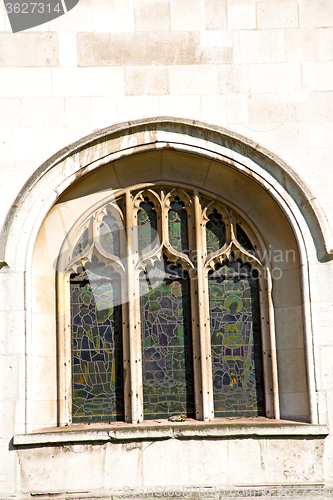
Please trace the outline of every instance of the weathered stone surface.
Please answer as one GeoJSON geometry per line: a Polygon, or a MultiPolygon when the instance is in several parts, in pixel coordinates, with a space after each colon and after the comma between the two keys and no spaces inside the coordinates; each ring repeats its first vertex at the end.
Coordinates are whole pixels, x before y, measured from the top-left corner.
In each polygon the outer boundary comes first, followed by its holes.
{"type": "Polygon", "coordinates": [[[11,33],[0,33],[0,67],[47,67],[58,66],[58,33],[53,33],[36,34],[34,33],[16,33],[14,37],[11,33]]]}
{"type": "Polygon", "coordinates": [[[157,33],[142,33],[126,34],[112,33],[102,34],[79,33],[77,37],[78,55],[78,66],[127,66],[170,65],[195,64],[199,61],[203,64],[209,63],[214,64],[232,61],[232,48],[222,46],[202,47],[199,32],[165,32],[157,33]]]}
{"type": "Polygon", "coordinates": [[[134,5],[135,21],[135,30],[140,32],[141,31],[157,32],[170,30],[170,6],[168,2],[145,2],[143,3],[137,3],[134,5]]]}

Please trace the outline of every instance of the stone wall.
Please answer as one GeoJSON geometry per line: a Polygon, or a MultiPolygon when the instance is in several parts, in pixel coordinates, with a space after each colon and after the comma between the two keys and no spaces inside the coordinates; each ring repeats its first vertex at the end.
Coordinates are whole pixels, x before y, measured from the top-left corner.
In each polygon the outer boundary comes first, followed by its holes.
{"type": "MultiPolygon", "coordinates": [[[[331,175],[333,138],[333,0],[80,0],[79,4],[67,14],[49,23],[21,33],[12,34],[3,4],[0,5],[0,149],[1,165],[0,227],[22,187],[41,164],[61,149],[98,129],[121,122],[149,117],[170,116],[198,120],[230,129],[254,141],[287,162],[303,179],[333,225],[332,180],[331,175]]],[[[12,437],[25,431],[26,353],[31,347],[25,336],[26,327],[24,293],[27,280],[18,263],[27,250],[23,247],[20,254],[12,255],[12,265],[1,264],[0,275],[0,421],[0,496],[33,491],[34,477],[42,474],[44,478],[37,491],[46,491],[48,470],[52,467],[52,450],[45,447],[18,456],[12,437]],[[45,474],[39,469],[44,461],[45,474]]],[[[332,322],[333,269],[330,254],[319,262],[315,242],[305,234],[310,279],[311,323],[313,334],[316,391],[321,424],[333,424],[333,357],[332,322]]],[[[280,482],[333,482],[333,435],[320,444],[320,460],[312,447],[306,448],[308,441],[301,442],[300,447],[305,466],[298,475],[288,477],[270,462],[267,474],[254,465],[250,477],[256,485],[280,482]],[[311,465],[320,463],[319,472],[310,473],[311,465]]],[[[278,444],[273,442],[276,460],[292,460],[298,454],[297,443],[290,456],[276,452],[278,444]]],[[[102,474],[107,487],[120,485],[102,474]]],[[[203,466],[202,478],[208,478],[209,462],[203,466]]],[[[178,484],[170,475],[165,484],[178,484]]],[[[237,484],[237,477],[231,474],[228,481],[237,484]]],[[[59,486],[61,491],[70,486],[70,481],[59,486]]],[[[222,474],[211,480],[221,484],[222,474]]],[[[256,443],[246,455],[256,453],[256,443]]],[[[57,455],[57,461],[63,466],[65,459],[57,455]]],[[[142,449],[136,459],[140,465],[142,449]]],[[[100,448],[99,461],[105,452],[100,448]]],[[[290,338],[294,334],[290,324],[290,338]]]]}

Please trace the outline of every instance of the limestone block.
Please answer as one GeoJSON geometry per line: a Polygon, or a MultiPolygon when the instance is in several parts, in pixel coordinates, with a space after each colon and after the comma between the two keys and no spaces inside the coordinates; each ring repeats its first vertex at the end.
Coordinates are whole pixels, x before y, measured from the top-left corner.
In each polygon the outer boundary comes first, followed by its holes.
{"type": "Polygon", "coordinates": [[[332,91],[333,67],[333,61],[323,62],[303,62],[303,74],[304,90],[313,91],[332,91]]]}
{"type": "Polygon", "coordinates": [[[328,138],[327,129],[327,122],[309,122],[309,136],[310,140],[309,145],[312,148],[329,148],[332,143],[328,138]]]}
{"type": "Polygon", "coordinates": [[[220,94],[233,93],[245,93],[249,91],[250,87],[250,74],[248,65],[232,64],[222,64],[217,67],[218,81],[218,91],[220,94]]]}
{"type": "Polygon", "coordinates": [[[219,30],[227,28],[227,0],[206,0],[205,3],[206,27],[209,30],[219,30]]]}
{"type": "MultiPolygon", "coordinates": [[[[265,484],[296,485],[307,484],[312,485],[323,481],[323,466],[324,444],[324,439],[306,439],[302,440],[288,439],[275,439],[268,442],[261,440],[261,460],[264,465],[263,470],[263,475],[265,484]]],[[[283,496],[288,495],[292,496],[297,489],[293,490],[287,486],[284,490],[283,496]]],[[[268,488],[267,496],[270,496],[271,489],[268,488]]]]}
{"type": "Polygon", "coordinates": [[[273,63],[284,62],[285,58],[284,33],[284,30],[280,29],[274,30],[247,30],[239,32],[240,44],[241,63],[266,63],[264,62],[273,63]]]}
{"type": "Polygon", "coordinates": [[[233,94],[231,95],[226,95],[227,119],[228,123],[248,123],[249,119],[248,112],[248,96],[245,94],[233,94]]]}
{"type": "Polygon", "coordinates": [[[159,102],[157,96],[128,96],[124,97],[119,97],[117,101],[118,111],[118,121],[123,121],[137,119],[144,117],[155,116],[159,114],[159,102]]]}
{"type": "Polygon", "coordinates": [[[228,3],[228,29],[256,29],[256,14],[255,5],[254,1],[249,1],[239,2],[233,1],[228,3]]]}
{"type": "Polygon", "coordinates": [[[56,330],[56,312],[54,307],[49,309],[44,313],[32,313],[32,332],[31,334],[32,338],[33,352],[35,356],[49,356],[57,351],[56,330]]]}
{"type": "Polygon", "coordinates": [[[94,26],[96,32],[131,32],[134,28],[134,15],[133,0],[100,0],[94,2],[94,26]]]}
{"type": "Polygon", "coordinates": [[[169,68],[170,76],[170,93],[178,95],[195,94],[217,94],[217,75],[215,67],[208,65],[198,65],[196,66],[174,66],[169,68]]]}
{"type": "Polygon", "coordinates": [[[159,96],[160,114],[163,115],[167,115],[184,118],[189,118],[196,119],[195,117],[200,116],[201,105],[200,96],[188,95],[183,96],[181,95],[176,96],[175,95],[171,96],[159,96]]]}
{"type": "Polygon", "coordinates": [[[169,32],[165,31],[157,34],[148,32],[128,34],[116,33],[77,33],[77,39],[78,61],[78,66],[140,66],[161,65],[165,66],[173,64],[197,64],[198,61],[197,56],[200,45],[200,34],[196,32],[169,32]]]}
{"type": "Polygon", "coordinates": [[[161,178],[161,154],[154,155],[144,152],[140,154],[140,162],[142,162],[142,167],[138,168],[138,160],[135,156],[123,158],[123,159],[114,162],[114,169],[121,185],[127,185],[141,183],[143,178],[144,178],[146,182],[153,181],[161,178]]]}
{"type": "Polygon", "coordinates": [[[202,95],[201,98],[201,119],[209,123],[214,123],[218,125],[222,126],[227,123],[227,117],[226,100],[225,96],[207,95],[202,95]]]}
{"type": "Polygon", "coordinates": [[[324,476],[326,481],[330,484],[332,484],[333,480],[333,438],[332,436],[328,436],[325,440],[325,444],[324,465],[324,476]]]}
{"type": "Polygon", "coordinates": [[[331,331],[332,331],[333,305],[333,303],[329,302],[325,302],[321,303],[312,302],[311,307],[312,307],[313,323],[313,339],[315,345],[332,345],[333,343],[331,331]]]}
{"type": "Polygon", "coordinates": [[[65,102],[66,122],[67,126],[71,127],[75,127],[88,126],[91,124],[91,99],[88,97],[69,97],[65,98],[65,102]]]}
{"type": "Polygon", "coordinates": [[[12,271],[2,271],[0,274],[0,311],[20,311],[24,310],[24,296],[23,298],[24,282],[23,275],[20,273],[16,273],[12,271]]]}
{"type": "Polygon", "coordinates": [[[32,294],[33,312],[38,313],[43,313],[51,307],[51,310],[53,310],[52,304],[55,302],[55,282],[54,277],[44,276],[38,276],[32,275],[32,294]]]}
{"type": "Polygon", "coordinates": [[[296,103],[296,120],[299,121],[310,121],[308,122],[317,121],[315,122],[322,121],[333,120],[333,92],[315,92],[311,93],[308,93],[308,99],[303,102],[296,103]]]}
{"type": "Polygon", "coordinates": [[[22,115],[21,100],[17,98],[0,98],[0,127],[11,127],[21,125],[22,115]]]}
{"type": "Polygon", "coordinates": [[[302,77],[301,64],[297,63],[278,63],[274,64],[257,64],[251,65],[251,92],[257,93],[268,92],[284,92],[300,90],[302,89],[302,77]]]}
{"type": "MultiPolygon", "coordinates": [[[[94,30],[94,0],[80,0],[78,4],[71,10],[64,15],[54,20],[49,23],[50,27],[50,31],[61,32],[88,32],[94,30]]],[[[100,3],[100,0],[97,1],[100,3]]]]}
{"type": "Polygon", "coordinates": [[[32,385],[33,393],[33,401],[40,401],[57,400],[57,360],[55,355],[51,356],[33,356],[32,364],[33,363],[32,371],[33,381],[32,385]]]}
{"type": "Polygon", "coordinates": [[[264,146],[269,148],[269,149],[281,151],[285,149],[302,149],[307,148],[309,141],[309,128],[308,123],[302,122],[298,123],[292,122],[282,122],[280,121],[275,124],[271,123],[262,124],[258,122],[255,127],[256,134],[255,135],[256,139],[264,146]]]}
{"type": "Polygon", "coordinates": [[[157,3],[153,2],[145,2],[141,3],[135,3],[134,7],[135,21],[135,31],[150,31],[152,32],[170,30],[170,7],[168,2],[161,2],[157,3]]]}
{"type": "MultiPolygon", "coordinates": [[[[33,403],[32,413],[32,417],[34,425],[33,430],[49,427],[55,427],[57,424],[57,400],[52,400],[50,398],[44,401],[42,400],[35,400],[33,403]]],[[[35,491],[36,487],[32,490],[35,491]]]]}
{"type": "Polygon", "coordinates": [[[285,0],[282,2],[279,0],[258,0],[256,9],[257,21],[257,27],[260,29],[285,28],[299,27],[298,12],[298,0],[285,0]]]}
{"type": "Polygon", "coordinates": [[[64,99],[60,98],[44,97],[40,98],[34,97],[32,98],[22,98],[22,125],[28,127],[42,127],[40,126],[49,127],[56,126],[60,127],[65,125],[65,110],[64,99]]]}
{"type": "Polygon", "coordinates": [[[279,93],[265,93],[263,94],[253,94],[249,95],[248,103],[249,109],[249,121],[258,123],[259,122],[284,122],[295,121],[296,117],[296,106],[293,104],[282,104],[279,93]]]}
{"type": "Polygon", "coordinates": [[[317,381],[319,390],[325,390],[333,391],[333,364],[332,366],[333,346],[331,345],[327,345],[325,346],[321,346],[315,347],[316,358],[319,368],[318,372],[319,376],[319,380],[317,381]]]}
{"type": "Polygon", "coordinates": [[[124,95],[124,73],[122,68],[108,68],[100,67],[98,68],[54,68],[55,71],[52,73],[53,95],[58,96],[97,96],[124,95]]]}
{"type": "Polygon", "coordinates": [[[325,58],[324,56],[328,54],[328,40],[324,40],[328,38],[328,37],[324,35],[325,30],[321,29],[316,29],[305,28],[301,29],[295,29],[285,30],[285,40],[286,60],[287,62],[306,61],[317,61],[325,58]]]}
{"type": "Polygon", "coordinates": [[[132,67],[130,68],[125,68],[125,95],[129,96],[134,95],[150,95],[169,94],[169,73],[168,68],[152,67],[132,67]]]}
{"type": "Polygon", "coordinates": [[[164,151],[162,155],[162,178],[171,179],[177,178],[179,182],[188,183],[189,180],[195,178],[197,185],[201,186],[207,176],[210,169],[211,161],[207,159],[204,159],[185,154],[177,154],[164,151]]]}
{"type": "Polygon", "coordinates": [[[296,306],[292,307],[275,307],[274,311],[276,328],[276,345],[277,349],[299,349],[304,347],[303,329],[302,306],[296,306]],[[290,326],[292,324],[293,332],[292,336],[290,333],[290,326]]]}
{"type": "Polygon", "coordinates": [[[77,67],[77,55],[76,36],[75,32],[66,33],[61,32],[58,34],[59,40],[59,66],[63,67],[64,66],[72,66],[77,67]]]}
{"type": "Polygon", "coordinates": [[[240,470],[241,472],[241,480],[242,484],[249,485],[253,485],[253,477],[261,476],[262,470],[262,466],[260,448],[261,448],[259,439],[253,442],[250,449],[247,440],[234,439],[229,441],[228,452],[228,473],[230,484],[236,484],[239,482],[240,470]],[[249,458],[251,453],[251,459],[249,458]]]}
{"type": "Polygon", "coordinates": [[[328,417],[328,424],[330,427],[333,423],[333,391],[328,390],[328,391],[325,392],[326,396],[327,415],[328,417]]]}
{"type": "Polygon", "coordinates": [[[92,129],[102,128],[117,122],[117,99],[113,97],[91,97],[91,115],[92,129]]]}
{"type": "Polygon", "coordinates": [[[11,355],[23,355],[25,351],[25,343],[23,335],[21,335],[17,332],[23,332],[25,327],[25,322],[24,324],[25,316],[23,309],[22,311],[0,311],[0,328],[3,333],[0,339],[0,353],[4,355],[6,354],[11,355]]]}
{"type": "MultiPolygon", "coordinates": [[[[330,148],[324,148],[320,149],[309,149],[300,152],[302,162],[298,172],[305,178],[308,185],[320,202],[322,204],[332,204],[332,183],[328,182],[329,176],[326,170],[320,167],[323,165],[330,165],[332,157],[332,153],[330,148]]],[[[325,279],[321,272],[316,266],[312,266],[311,271],[316,276],[318,272],[318,288],[313,282],[312,285],[313,293],[318,292],[320,299],[313,299],[320,301],[325,301],[322,295],[322,287],[320,292],[320,287],[325,279]],[[313,286],[316,286],[315,290],[313,286]]],[[[321,269],[331,273],[331,270],[327,266],[322,264],[321,269]]],[[[326,286],[330,286],[328,278],[326,278],[327,282],[326,286]]]]}
{"type": "Polygon", "coordinates": [[[300,27],[320,27],[333,26],[333,6],[331,0],[319,0],[318,2],[314,2],[311,0],[299,0],[299,5],[300,27]]]}
{"type": "Polygon", "coordinates": [[[30,97],[37,96],[35,97],[50,96],[52,87],[51,82],[51,68],[0,68],[0,79],[1,83],[0,90],[0,96],[9,97],[22,97],[20,96],[30,97]]]}
{"type": "Polygon", "coordinates": [[[0,33],[0,66],[15,67],[45,67],[58,66],[58,37],[57,33],[15,33],[15,35],[8,33],[0,33]]]}
{"type": "Polygon", "coordinates": [[[8,355],[4,356],[0,356],[0,374],[2,382],[0,388],[0,401],[7,400],[11,400],[20,399],[24,398],[24,371],[25,367],[24,360],[24,355],[8,355]]]}
{"type": "Polygon", "coordinates": [[[279,384],[279,390],[280,394],[285,393],[298,393],[307,392],[307,387],[305,365],[304,349],[281,349],[277,350],[279,384]]]}
{"type": "Polygon", "coordinates": [[[233,51],[232,32],[229,30],[219,30],[209,31],[207,30],[200,33],[200,45],[196,47],[196,63],[205,64],[214,64],[231,63],[233,60],[233,51]]]}
{"type": "Polygon", "coordinates": [[[171,22],[171,29],[174,31],[184,31],[205,30],[205,0],[182,0],[181,2],[178,0],[170,0],[171,22]]]}

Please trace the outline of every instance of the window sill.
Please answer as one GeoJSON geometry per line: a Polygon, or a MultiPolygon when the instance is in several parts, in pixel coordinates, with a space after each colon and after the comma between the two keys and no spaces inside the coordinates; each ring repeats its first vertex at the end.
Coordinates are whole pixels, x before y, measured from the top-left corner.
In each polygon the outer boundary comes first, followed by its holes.
{"type": "Polygon", "coordinates": [[[189,419],[183,422],[169,422],[168,420],[146,421],[139,424],[129,424],[121,422],[106,424],[101,423],[95,424],[74,424],[65,427],[42,429],[32,433],[14,435],[13,444],[19,446],[57,444],[67,442],[73,443],[78,442],[114,442],[146,440],[183,439],[213,439],[267,437],[281,438],[292,437],[316,437],[321,438],[326,437],[329,433],[328,427],[324,425],[318,425],[281,420],[267,419],[263,417],[257,418],[217,418],[212,421],[204,422],[189,419]]]}

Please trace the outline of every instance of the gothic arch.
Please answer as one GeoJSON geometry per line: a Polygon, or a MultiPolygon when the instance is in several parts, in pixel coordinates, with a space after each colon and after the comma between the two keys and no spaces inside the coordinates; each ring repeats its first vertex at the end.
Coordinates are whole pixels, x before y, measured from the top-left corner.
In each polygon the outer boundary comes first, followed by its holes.
{"type": "MultiPolygon", "coordinates": [[[[25,328],[27,356],[26,379],[26,418],[27,430],[34,428],[32,381],[33,377],[31,348],[35,327],[33,315],[36,296],[33,292],[33,284],[36,268],[36,242],[40,236],[43,223],[53,207],[105,189],[121,189],[141,182],[174,181],[186,184],[190,177],[192,186],[204,189],[236,208],[265,242],[266,246],[278,251],[282,236],[272,229],[272,221],[276,222],[276,228],[283,233],[283,250],[296,250],[296,261],[284,270],[284,286],[296,279],[298,302],[292,305],[298,332],[298,344],[293,346],[304,358],[301,363],[303,374],[299,393],[307,392],[307,402],[299,403],[309,407],[293,415],[291,399],[295,398],[296,389],[281,393],[285,410],[281,416],[318,423],[318,413],[313,362],[311,318],[308,277],[308,248],[313,240],[319,259],[330,259],[333,253],[330,230],[326,218],[317,201],[300,177],[287,165],[271,153],[251,141],[229,131],[197,122],[170,118],[156,118],[117,125],[97,132],[62,150],[41,166],[24,186],[7,217],[2,236],[1,261],[5,271],[25,275],[25,305],[26,315],[25,328]]],[[[283,324],[283,314],[289,314],[288,305],[281,300],[282,290],[277,282],[273,296],[274,306],[283,310],[277,318],[280,338],[286,335],[286,328],[283,324]]],[[[286,349],[286,338],[278,355],[278,363],[287,364],[295,360],[290,353],[293,349],[286,349]]],[[[279,373],[281,388],[285,385],[283,375],[279,373]]]]}

